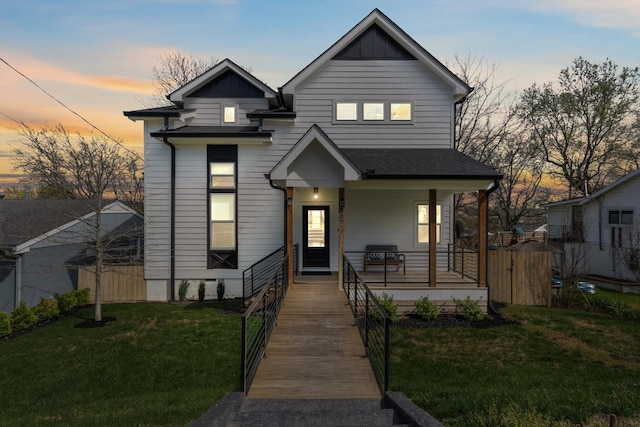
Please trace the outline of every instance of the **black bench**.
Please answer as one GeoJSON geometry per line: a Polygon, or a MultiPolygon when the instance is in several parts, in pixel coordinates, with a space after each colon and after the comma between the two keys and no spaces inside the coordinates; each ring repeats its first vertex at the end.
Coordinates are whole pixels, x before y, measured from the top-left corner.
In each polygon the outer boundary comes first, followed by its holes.
{"type": "Polygon", "coordinates": [[[405,258],[405,254],[398,253],[397,245],[367,245],[365,254],[364,255],[364,272],[367,272],[369,266],[376,265],[394,265],[396,268],[398,272],[401,264],[403,268],[403,274],[406,274],[405,258]]]}

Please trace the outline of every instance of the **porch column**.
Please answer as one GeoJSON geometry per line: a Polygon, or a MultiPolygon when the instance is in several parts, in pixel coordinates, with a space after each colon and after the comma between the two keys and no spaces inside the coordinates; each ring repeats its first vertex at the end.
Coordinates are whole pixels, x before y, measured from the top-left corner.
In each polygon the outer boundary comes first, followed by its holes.
{"type": "Polygon", "coordinates": [[[429,287],[436,287],[436,268],[437,255],[436,251],[437,239],[436,209],[437,199],[437,189],[429,189],[429,230],[428,228],[429,235],[429,287]]]}
{"type": "Polygon", "coordinates": [[[480,190],[478,198],[478,287],[486,287],[487,269],[487,254],[488,246],[487,242],[488,220],[487,216],[488,214],[488,196],[486,190],[480,190]]]}
{"type": "Polygon", "coordinates": [[[343,289],[343,273],[344,241],[344,216],[345,194],[345,188],[339,188],[339,209],[338,248],[338,289],[341,290],[343,289]]]}
{"type": "Polygon", "coordinates": [[[288,286],[292,288],[293,287],[294,271],[294,262],[295,258],[294,254],[293,233],[293,197],[293,187],[286,187],[287,199],[286,220],[287,234],[286,244],[286,250],[288,258],[288,286]]]}

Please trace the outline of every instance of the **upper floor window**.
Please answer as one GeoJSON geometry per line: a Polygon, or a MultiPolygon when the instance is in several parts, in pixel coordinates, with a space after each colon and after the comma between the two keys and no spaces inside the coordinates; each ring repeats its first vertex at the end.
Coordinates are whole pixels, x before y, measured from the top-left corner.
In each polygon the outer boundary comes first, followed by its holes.
{"type": "Polygon", "coordinates": [[[413,104],[410,102],[386,102],[352,101],[345,102],[336,102],[334,106],[334,121],[337,123],[345,122],[368,123],[413,123],[413,104]]]}
{"type": "Polygon", "coordinates": [[[236,123],[236,107],[234,106],[224,106],[223,111],[223,122],[226,123],[236,123]]]}
{"type": "Polygon", "coordinates": [[[353,121],[358,119],[357,110],[357,103],[353,102],[337,102],[336,105],[336,120],[343,121],[353,121]]]}
{"type": "Polygon", "coordinates": [[[633,225],[633,210],[609,210],[609,218],[608,223],[611,225],[633,225]]]}
{"type": "Polygon", "coordinates": [[[412,118],[411,103],[390,103],[390,119],[393,121],[410,121],[412,118]]]}
{"type": "Polygon", "coordinates": [[[368,103],[366,101],[363,105],[363,120],[384,120],[385,116],[384,111],[384,103],[368,103]]]}
{"type": "MultiPolygon", "coordinates": [[[[429,242],[429,204],[417,204],[417,214],[418,244],[429,242]]],[[[440,243],[441,239],[441,205],[436,205],[436,243],[440,243]]]]}

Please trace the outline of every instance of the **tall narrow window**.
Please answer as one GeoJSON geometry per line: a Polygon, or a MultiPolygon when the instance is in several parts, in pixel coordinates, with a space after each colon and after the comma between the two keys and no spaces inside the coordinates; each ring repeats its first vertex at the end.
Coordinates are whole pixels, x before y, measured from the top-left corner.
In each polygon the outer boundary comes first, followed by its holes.
{"type": "Polygon", "coordinates": [[[209,231],[208,236],[209,245],[208,254],[208,268],[237,268],[236,206],[237,186],[237,146],[208,146],[207,158],[208,162],[208,184],[209,200],[208,213],[209,217],[208,226],[209,231]]]}
{"type": "MultiPolygon", "coordinates": [[[[417,204],[417,217],[418,239],[418,243],[429,243],[429,204],[417,204]]],[[[441,205],[436,205],[436,243],[439,243],[441,239],[441,205]]]]}

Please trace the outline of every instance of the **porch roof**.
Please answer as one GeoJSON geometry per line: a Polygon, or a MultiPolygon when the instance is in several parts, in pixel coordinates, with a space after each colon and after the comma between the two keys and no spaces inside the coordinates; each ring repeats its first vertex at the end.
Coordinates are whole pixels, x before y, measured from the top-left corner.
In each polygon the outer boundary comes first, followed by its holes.
{"type": "Polygon", "coordinates": [[[197,138],[210,137],[237,137],[241,138],[252,137],[271,137],[272,132],[259,129],[257,126],[184,126],[174,129],[166,129],[154,132],[151,132],[151,136],[156,138],[169,137],[197,138]]]}
{"type": "Polygon", "coordinates": [[[453,149],[342,149],[342,151],[361,172],[363,179],[425,179],[434,180],[443,179],[450,180],[501,179],[502,175],[493,169],[453,149]]]}

